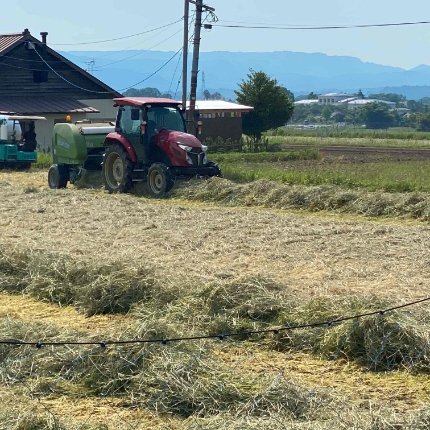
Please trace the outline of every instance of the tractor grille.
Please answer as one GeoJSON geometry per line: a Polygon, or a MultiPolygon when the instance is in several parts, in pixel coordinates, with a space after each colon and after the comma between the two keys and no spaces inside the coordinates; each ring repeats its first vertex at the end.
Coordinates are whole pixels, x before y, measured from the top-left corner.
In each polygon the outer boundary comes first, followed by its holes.
{"type": "Polygon", "coordinates": [[[188,152],[188,156],[189,156],[193,163],[193,166],[199,166],[203,165],[205,154],[201,149],[195,149],[191,152],[188,152]]]}

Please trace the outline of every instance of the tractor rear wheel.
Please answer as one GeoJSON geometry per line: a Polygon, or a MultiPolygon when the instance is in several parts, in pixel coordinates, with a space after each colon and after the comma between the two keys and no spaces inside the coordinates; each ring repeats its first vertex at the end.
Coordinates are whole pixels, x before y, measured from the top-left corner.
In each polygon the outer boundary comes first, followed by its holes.
{"type": "Polygon", "coordinates": [[[58,189],[67,187],[68,178],[68,174],[67,167],[64,165],[53,164],[50,168],[48,174],[48,184],[51,189],[58,189]]]}
{"type": "Polygon", "coordinates": [[[174,184],[171,174],[166,165],[162,163],[155,163],[149,168],[147,182],[147,186],[148,190],[152,196],[157,197],[161,197],[169,191],[171,190],[174,184]]]}
{"type": "Polygon", "coordinates": [[[133,185],[132,176],[133,168],[133,164],[127,153],[123,147],[117,144],[115,144],[108,147],[104,155],[102,171],[106,190],[110,193],[118,192],[123,193],[127,192],[133,185]]]}

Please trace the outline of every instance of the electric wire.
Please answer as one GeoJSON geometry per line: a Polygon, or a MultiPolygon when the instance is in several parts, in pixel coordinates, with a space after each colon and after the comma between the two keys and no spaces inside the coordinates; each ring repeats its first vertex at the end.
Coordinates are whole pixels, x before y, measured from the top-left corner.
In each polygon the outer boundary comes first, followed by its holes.
{"type": "MultiPolygon", "coordinates": [[[[112,91],[104,91],[104,92],[89,90],[79,86],[71,82],[62,76],[47,63],[36,49],[34,50],[41,59],[43,63],[47,65],[51,71],[64,81],[74,87],[87,92],[99,94],[112,94],[112,91]]],[[[174,55],[159,68],[154,72],[150,75],[144,79],[132,85],[122,89],[117,92],[122,92],[134,87],[144,82],[149,79],[155,75],[165,67],[183,50],[182,46],[178,51],[176,51],[174,55]]]]}
{"type": "MultiPolygon", "coordinates": [[[[113,51],[114,53],[121,52],[125,52],[130,49],[140,45],[154,38],[167,31],[169,29],[165,27],[165,29],[154,35],[149,37],[144,40],[132,45],[122,49],[113,51]]],[[[26,59],[12,56],[8,55],[1,55],[1,58],[5,58],[30,63],[43,63],[43,61],[39,60],[26,59]]],[[[108,51],[106,54],[95,57],[91,59],[96,60],[103,58],[112,54],[112,51],[108,51]]],[[[64,63],[64,60],[50,60],[50,63],[64,63]]],[[[149,50],[159,45],[157,44],[146,50],[149,50]]],[[[158,44],[160,44],[169,39],[168,37],[158,44]]],[[[175,35],[177,34],[179,33],[175,33],[175,35]]],[[[129,58],[125,58],[125,60],[129,58]]],[[[106,65],[102,65],[101,67],[106,65]]]]}
{"type": "Polygon", "coordinates": [[[120,90],[118,91],[122,92],[141,84],[142,83],[146,81],[155,75],[170,63],[183,49],[183,47],[182,47],[177,51],[176,51],[174,55],[158,69],[153,73],[144,79],[126,88],[120,90]]]}
{"type": "Polygon", "coordinates": [[[139,50],[139,52],[128,57],[126,57],[120,60],[98,66],[94,71],[98,71],[102,68],[110,66],[136,57],[158,46],[171,39],[182,31],[182,29],[172,35],[162,41],[151,47],[147,49],[143,50],[139,50]]]}
{"type": "Polygon", "coordinates": [[[54,342],[36,341],[0,340],[0,345],[27,346],[34,346],[39,349],[45,346],[66,346],[79,345],[92,346],[97,345],[103,348],[113,345],[146,344],[160,343],[164,345],[174,342],[214,339],[223,340],[227,338],[239,337],[260,334],[273,334],[277,335],[282,332],[308,328],[325,327],[331,327],[337,324],[370,316],[374,316],[378,315],[382,316],[390,312],[430,301],[430,296],[422,299],[385,309],[340,318],[326,321],[281,327],[269,329],[245,331],[234,333],[228,333],[213,335],[202,335],[183,337],[156,339],[137,339],[118,341],[74,341],[54,342]]]}
{"type": "Polygon", "coordinates": [[[109,39],[90,42],[70,43],[52,43],[49,45],[56,46],[73,46],[84,45],[95,44],[104,43],[126,39],[153,32],[173,25],[183,20],[183,16],[181,19],[157,28],[126,36],[115,38],[109,39]]]}
{"type": "Polygon", "coordinates": [[[43,63],[47,65],[52,72],[64,81],[74,87],[79,89],[90,93],[101,94],[112,94],[112,91],[105,91],[103,92],[91,90],[86,89],[75,84],[71,82],[65,78],[61,75],[48,64],[39,53],[36,48],[34,50],[43,62],[43,63]]]}
{"type": "Polygon", "coordinates": [[[338,25],[316,26],[303,26],[299,27],[289,26],[282,26],[266,25],[262,26],[244,25],[236,25],[214,24],[213,27],[232,28],[259,29],[286,30],[325,30],[348,29],[371,28],[407,26],[422,25],[430,24],[430,21],[418,21],[416,22],[385,23],[379,24],[370,24],[348,25],[338,25]]]}

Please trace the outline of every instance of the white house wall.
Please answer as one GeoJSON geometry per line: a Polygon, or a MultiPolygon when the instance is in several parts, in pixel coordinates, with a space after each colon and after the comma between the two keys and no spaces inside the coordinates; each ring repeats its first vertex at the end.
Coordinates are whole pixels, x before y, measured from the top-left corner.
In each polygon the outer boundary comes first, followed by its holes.
{"type": "Polygon", "coordinates": [[[87,115],[87,119],[111,120],[115,120],[117,112],[117,108],[113,107],[114,103],[113,99],[109,98],[110,99],[100,99],[82,100],[78,100],[82,103],[92,107],[100,111],[100,113],[92,113],[87,115]]]}

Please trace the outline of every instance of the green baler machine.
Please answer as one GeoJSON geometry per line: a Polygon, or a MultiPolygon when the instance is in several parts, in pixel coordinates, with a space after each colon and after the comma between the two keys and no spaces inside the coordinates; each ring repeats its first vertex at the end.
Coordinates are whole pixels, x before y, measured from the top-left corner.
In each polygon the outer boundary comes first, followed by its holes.
{"type": "Polygon", "coordinates": [[[80,179],[82,175],[82,169],[97,171],[101,171],[101,165],[105,149],[104,144],[107,134],[114,131],[114,126],[107,124],[86,124],[59,123],[54,126],[53,133],[53,158],[54,164],[51,168],[48,177],[48,181],[52,181],[53,188],[57,188],[55,184],[61,185],[65,182],[69,181],[73,183],[80,179]]]}

